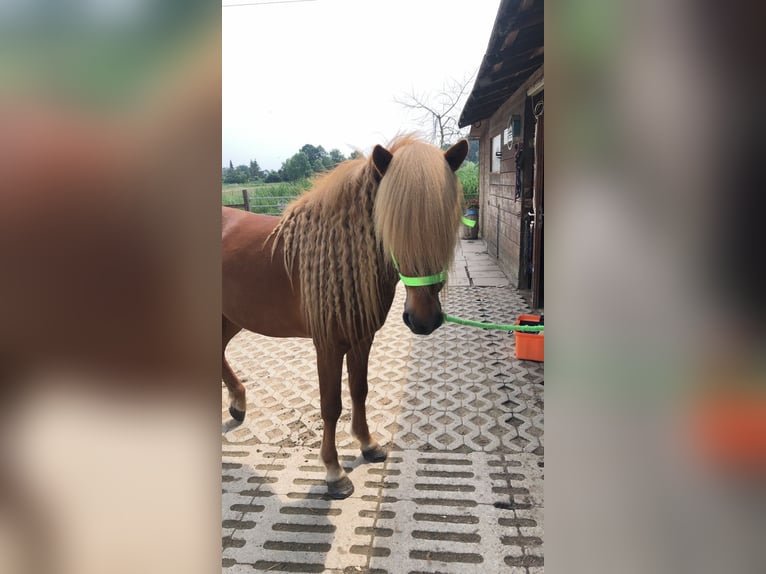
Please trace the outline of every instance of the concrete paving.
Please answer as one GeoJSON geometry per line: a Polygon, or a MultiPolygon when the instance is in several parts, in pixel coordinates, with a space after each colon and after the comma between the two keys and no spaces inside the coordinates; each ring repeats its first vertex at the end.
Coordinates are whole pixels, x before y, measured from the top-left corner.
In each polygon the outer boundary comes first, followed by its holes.
{"type": "MultiPolygon", "coordinates": [[[[223,435],[223,564],[226,574],[257,571],[353,573],[466,572],[506,572],[532,574],[543,572],[543,364],[516,359],[514,334],[447,324],[428,337],[415,337],[400,320],[405,294],[400,284],[388,322],[378,334],[370,356],[368,411],[370,429],[390,451],[386,463],[366,464],[350,434],[350,401],[344,376],[343,409],[337,440],[339,451],[356,490],[349,499],[338,501],[325,499],[324,469],[318,455],[322,427],[314,351],[310,340],[273,339],[242,332],[230,344],[226,355],[248,389],[248,419],[223,435]]],[[[487,254],[483,241],[461,240],[456,253],[456,264],[442,299],[445,311],[462,318],[508,323],[529,310],[487,254]]],[[[222,392],[222,421],[228,420],[226,391],[222,392]]]]}
{"type": "Polygon", "coordinates": [[[505,287],[510,285],[508,279],[498,266],[495,259],[488,254],[486,244],[481,240],[461,240],[456,250],[455,264],[450,279],[451,284],[458,286],[491,287],[505,287]]]}

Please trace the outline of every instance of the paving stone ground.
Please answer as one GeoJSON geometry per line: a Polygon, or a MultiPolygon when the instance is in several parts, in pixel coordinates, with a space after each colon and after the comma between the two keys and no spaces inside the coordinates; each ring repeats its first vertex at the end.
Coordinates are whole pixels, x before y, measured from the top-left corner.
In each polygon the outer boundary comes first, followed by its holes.
{"type": "MultiPolygon", "coordinates": [[[[543,364],[516,359],[514,334],[447,324],[428,337],[414,336],[400,319],[405,293],[400,285],[389,319],[377,336],[370,356],[368,415],[371,430],[390,451],[386,463],[371,464],[364,462],[350,433],[350,400],[344,376],[343,410],[336,442],[355,488],[354,495],[343,501],[325,499],[324,468],[318,457],[322,427],[314,351],[310,340],[271,339],[243,331],[230,344],[226,355],[248,390],[248,417],[244,424],[223,434],[223,568],[227,574],[244,572],[433,573],[504,572],[533,574],[543,572],[543,364]]],[[[451,315],[479,320],[510,323],[529,309],[493,263],[481,241],[461,241],[442,306],[451,315]]],[[[222,421],[228,421],[226,392],[222,392],[222,421]]]]}

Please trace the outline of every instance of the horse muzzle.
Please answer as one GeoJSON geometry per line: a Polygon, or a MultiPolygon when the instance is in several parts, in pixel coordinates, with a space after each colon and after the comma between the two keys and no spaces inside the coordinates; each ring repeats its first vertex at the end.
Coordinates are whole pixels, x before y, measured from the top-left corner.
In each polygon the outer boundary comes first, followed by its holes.
{"type": "Polygon", "coordinates": [[[436,314],[425,322],[419,319],[409,312],[405,311],[403,314],[403,321],[410,329],[414,334],[421,335],[429,335],[443,324],[443,315],[440,313],[436,314]]]}

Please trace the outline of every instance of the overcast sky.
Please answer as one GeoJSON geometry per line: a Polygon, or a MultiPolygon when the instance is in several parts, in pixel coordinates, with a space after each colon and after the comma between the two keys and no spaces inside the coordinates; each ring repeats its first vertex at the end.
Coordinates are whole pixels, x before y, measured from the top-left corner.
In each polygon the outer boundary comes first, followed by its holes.
{"type": "MultiPolygon", "coordinates": [[[[406,92],[438,92],[448,78],[460,79],[478,70],[487,46],[500,0],[385,0],[316,0],[227,7],[222,8],[223,44],[223,124],[222,145],[223,165],[247,163],[255,158],[262,169],[277,169],[305,143],[340,149],[346,156],[356,147],[367,154],[376,143],[384,143],[400,131],[416,128],[411,115],[392,100],[406,92]]],[[[224,7],[251,0],[223,0],[224,7]]],[[[280,0],[252,0],[261,2],[280,0]]]]}

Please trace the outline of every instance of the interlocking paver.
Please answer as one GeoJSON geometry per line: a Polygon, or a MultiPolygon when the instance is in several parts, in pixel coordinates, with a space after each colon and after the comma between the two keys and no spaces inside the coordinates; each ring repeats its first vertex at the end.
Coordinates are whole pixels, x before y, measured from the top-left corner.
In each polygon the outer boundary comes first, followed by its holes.
{"type": "MultiPolygon", "coordinates": [[[[250,571],[335,572],[543,572],[543,365],[515,359],[515,336],[506,332],[481,330],[449,324],[427,337],[414,337],[398,317],[405,297],[400,285],[389,319],[377,336],[370,356],[368,414],[370,428],[389,449],[389,460],[379,464],[365,464],[350,433],[350,400],[344,375],[343,407],[337,440],[341,461],[355,485],[354,495],[343,501],[325,500],[324,469],[318,455],[322,431],[314,350],[310,340],[272,339],[244,332],[231,341],[226,355],[248,390],[248,417],[243,425],[223,434],[223,563],[226,573],[250,571]]],[[[519,314],[530,311],[518,293],[507,287],[476,287],[484,281],[506,282],[502,277],[471,277],[471,268],[496,273],[486,262],[486,247],[481,241],[461,241],[456,257],[467,262],[451,272],[451,281],[442,298],[445,311],[459,317],[511,324],[519,314]]],[[[228,420],[226,392],[222,393],[222,420],[228,420]]]]}

